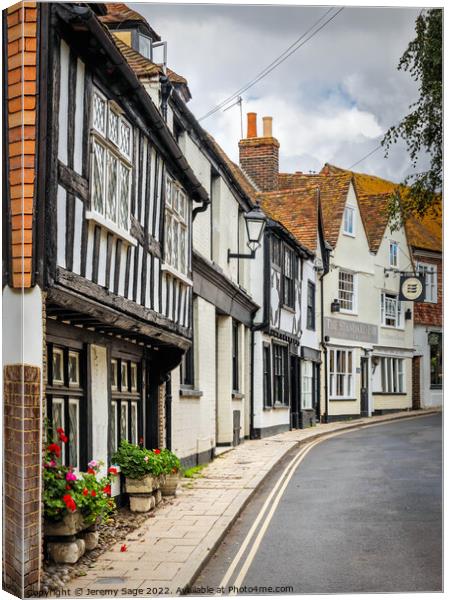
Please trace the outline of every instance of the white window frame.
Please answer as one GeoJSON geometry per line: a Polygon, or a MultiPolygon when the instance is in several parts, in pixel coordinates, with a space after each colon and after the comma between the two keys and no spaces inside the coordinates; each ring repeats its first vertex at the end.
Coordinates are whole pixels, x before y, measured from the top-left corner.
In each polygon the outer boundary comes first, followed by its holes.
{"type": "Polygon", "coordinates": [[[164,263],[173,270],[175,277],[178,273],[184,278],[189,276],[190,268],[189,241],[190,232],[189,227],[190,220],[189,201],[187,194],[175,181],[169,174],[166,174],[166,192],[164,250],[164,263]],[[183,255],[181,252],[182,247],[181,240],[184,235],[184,246],[183,255]],[[168,239],[172,243],[168,247],[168,239]],[[182,201],[183,209],[180,206],[182,201]]]}
{"type": "Polygon", "coordinates": [[[105,103],[105,121],[103,129],[97,126],[92,114],[91,138],[90,136],[91,150],[90,203],[90,209],[88,216],[94,216],[104,225],[118,234],[123,233],[128,235],[130,230],[130,216],[131,194],[133,171],[132,155],[133,149],[133,128],[130,122],[124,117],[120,107],[113,101],[107,99],[98,89],[94,88],[92,98],[92,105],[94,105],[96,96],[105,103]],[[95,144],[103,149],[104,156],[102,177],[100,183],[102,202],[101,210],[94,205],[95,144]],[[109,165],[112,160],[116,162],[115,215],[112,219],[108,212],[109,165]],[[125,218],[121,214],[121,196],[124,179],[119,174],[123,171],[128,171],[127,210],[125,218]],[[118,139],[111,138],[109,131],[110,113],[117,117],[118,139]],[[125,127],[129,130],[129,142],[128,153],[124,148],[122,142],[122,132],[125,127]]]}
{"type": "Polygon", "coordinates": [[[401,394],[405,393],[404,382],[404,359],[395,357],[380,357],[380,391],[384,394],[401,394]]]}
{"type": "Polygon", "coordinates": [[[398,293],[385,292],[381,292],[381,324],[383,327],[397,329],[403,329],[404,325],[404,317],[402,307],[402,302],[398,298],[398,293]],[[390,308],[395,304],[396,307],[393,315],[390,308]],[[387,318],[394,321],[394,323],[387,323],[387,318]]]}
{"type": "Polygon", "coordinates": [[[53,367],[53,385],[64,385],[64,353],[62,348],[53,347],[53,356],[52,358],[53,362],[52,369],[53,367]],[[54,369],[54,364],[55,360],[54,360],[56,355],[60,357],[61,373],[61,378],[58,378],[60,379],[55,378],[54,369]]]}
{"type": "Polygon", "coordinates": [[[339,269],[338,276],[338,297],[340,304],[340,312],[344,313],[353,314],[357,314],[357,278],[356,273],[343,269],[339,269]],[[342,274],[352,276],[352,300],[351,298],[352,308],[347,308],[343,306],[343,303],[349,301],[345,298],[341,298],[340,292],[346,294],[351,293],[341,287],[341,283],[340,276],[342,274]]]}
{"type": "Polygon", "coordinates": [[[80,385],[80,357],[79,352],[73,351],[69,351],[68,356],[69,364],[71,358],[75,358],[76,364],[76,373],[77,379],[75,380],[70,380],[70,371],[69,374],[69,387],[79,387],[80,385]]]}
{"type": "MultiPolygon", "coordinates": [[[[77,431],[76,432],[76,444],[77,450],[76,455],[77,463],[76,465],[72,464],[72,466],[78,471],[80,467],[80,444],[81,440],[80,429],[80,407],[79,400],[75,398],[69,398],[69,419],[70,417],[70,406],[75,406],[76,408],[77,431]]],[[[72,434],[72,427],[70,427],[70,431],[69,436],[73,435],[72,434]]],[[[72,445],[70,442],[70,447],[72,445]]],[[[69,452],[70,455],[70,449],[69,452]]]]}
{"type": "Polygon", "coordinates": [[[336,348],[329,348],[328,374],[329,398],[336,400],[354,399],[354,392],[355,354],[354,349],[350,348],[334,347],[336,348]],[[338,383],[340,381],[342,382],[343,394],[336,394],[337,387],[340,387],[338,383]],[[340,353],[340,362],[344,364],[344,370],[339,368],[338,361],[339,353],[340,353]],[[350,362],[351,369],[347,368],[350,362]],[[342,361],[341,356],[345,356],[342,361]]]}
{"type": "Polygon", "coordinates": [[[355,229],[356,211],[355,207],[351,206],[345,206],[343,216],[343,233],[348,236],[355,237],[355,229]],[[347,216],[351,215],[350,220],[347,216]],[[349,224],[352,227],[348,227],[349,224]]]}
{"type": "Polygon", "coordinates": [[[438,270],[437,265],[423,262],[418,262],[416,265],[416,269],[419,274],[423,274],[425,277],[425,295],[424,302],[429,303],[438,303],[438,270]]]}
{"type": "Polygon", "coordinates": [[[389,263],[390,267],[394,268],[398,268],[398,258],[399,246],[398,242],[397,242],[393,240],[389,242],[389,263]]]}
{"type": "Polygon", "coordinates": [[[311,410],[313,407],[313,396],[314,372],[313,365],[312,361],[301,361],[301,405],[302,409],[307,410],[311,410]]]}

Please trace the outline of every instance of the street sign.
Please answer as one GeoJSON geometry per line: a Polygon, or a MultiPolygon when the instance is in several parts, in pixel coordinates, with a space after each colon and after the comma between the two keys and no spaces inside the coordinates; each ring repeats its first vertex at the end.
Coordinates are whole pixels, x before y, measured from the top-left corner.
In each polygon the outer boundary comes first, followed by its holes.
{"type": "Polygon", "coordinates": [[[420,302],[424,300],[425,292],[425,280],[424,276],[420,275],[401,275],[400,284],[400,288],[399,301],[405,301],[420,302]]]}

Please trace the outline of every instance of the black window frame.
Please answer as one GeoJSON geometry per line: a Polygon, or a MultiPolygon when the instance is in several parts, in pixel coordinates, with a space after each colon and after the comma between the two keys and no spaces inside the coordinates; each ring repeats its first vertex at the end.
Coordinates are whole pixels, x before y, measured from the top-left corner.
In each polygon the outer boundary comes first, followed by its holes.
{"type": "Polygon", "coordinates": [[[315,313],[316,309],[316,286],[314,282],[308,279],[307,296],[307,319],[306,328],[314,332],[316,328],[316,317],[315,313]]]}
{"type": "Polygon", "coordinates": [[[295,252],[288,246],[284,245],[282,254],[283,258],[282,265],[282,294],[283,306],[293,309],[295,308],[295,297],[297,265],[297,258],[295,252]],[[286,264],[288,254],[290,257],[290,273],[287,273],[286,264]]]}
{"type": "Polygon", "coordinates": [[[239,354],[239,323],[233,319],[232,324],[232,384],[233,392],[240,392],[240,383],[239,354]]]}
{"type": "Polygon", "coordinates": [[[263,400],[265,408],[271,408],[273,404],[272,389],[272,383],[271,360],[271,347],[269,343],[263,343],[262,351],[263,353],[263,400]]]}
{"type": "Polygon", "coordinates": [[[143,368],[141,358],[129,356],[125,357],[121,355],[112,353],[110,357],[110,371],[112,375],[112,362],[117,361],[117,389],[113,389],[111,380],[110,410],[108,427],[109,433],[108,437],[109,441],[109,456],[112,456],[116,448],[118,448],[122,439],[126,439],[132,443],[132,421],[131,417],[133,404],[137,403],[137,433],[135,443],[138,444],[143,435],[143,393],[142,376],[143,368]],[[121,411],[122,405],[126,406],[127,414],[127,438],[121,438],[121,411]],[[126,363],[127,381],[126,389],[122,389],[122,364],[126,363]],[[114,445],[112,430],[112,415],[116,407],[116,437],[114,445]],[[134,363],[137,367],[136,382],[136,390],[132,390],[132,366],[134,363]]]}
{"type": "Polygon", "coordinates": [[[193,389],[195,382],[195,369],[194,350],[193,339],[192,344],[188,349],[183,355],[180,365],[180,386],[186,388],[193,389]]]}
{"type": "Polygon", "coordinates": [[[289,352],[288,345],[273,343],[272,348],[273,398],[273,406],[290,406],[289,381],[289,352]],[[279,392],[281,397],[279,398],[279,392]]]}
{"type": "Polygon", "coordinates": [[[70,438],[71,434],[70,419],[70,402],[77,399],[78,411],[78,430],[79,461],[78,470],[86,471],[88,459],[87,436],[82,433],[87,431],[87,353],[85,347],[49,342],[47,346],[47,370],[46,405],[48,422],[52,429],[54,441],[64,449],[64,458],[63,465],[68,466],[75,466],[70,464],[70,438]],[[64,417],[63,428],[68,440],[64,445],[59,440],[53,420],[53,402],[61,398],[63,402],[64,417]],[[69,376],[69,354],[75,351],[78,355],[79,373],[79,386],[70,385],[69,376]],[[63,357],[62,371],[63,379],[62,383],[54,383],[53,372],[53,354],[55,349],[62,351],[63,357]]]}
{"type": "Polygon", "coordinates": [[[443,336],[442,332],[431,332],[428,337],[429,351],[429,360],[430,382],[430,389],[442,389],[443,385],[443,336]],[[434,358],[436,368],[432,368],[432,362],[434,358]],[[431,343],[433,339],[438,339],[438,343],[431,343]],[[438,381],[434,381],[436,376],[438,381]]]}

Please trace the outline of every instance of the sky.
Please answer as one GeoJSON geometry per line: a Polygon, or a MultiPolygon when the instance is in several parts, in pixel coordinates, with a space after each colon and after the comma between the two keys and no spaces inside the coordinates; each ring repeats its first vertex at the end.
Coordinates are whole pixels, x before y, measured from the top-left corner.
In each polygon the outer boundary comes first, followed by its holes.
{"type": "MultiPolygon", "coordinates": [[[[273,116],[273,134],[280,143],[280,171],[319,171],[325,161],[347,169],[379,145],[385,131],[409,112],[409,105],[418,99],[418,86],[409,73],[397,69],[399,59],[413,37],[418,8],[380,8],[346,7],[333,20],[266,77],[242,94],[244,136],[246,136],[246,112],[258,113],[258,133],[262,134],[262,116],[273,116]]],[[[168,67],[187,78],[192,97],[188,107],[199,118],[252,79],[292,44],[328,11],[330,7],[205,5],[166,5],[135,3],[129,5],[142,14],[168,45],[168,67]]],[[[241,137],[240,107],[235,106],[226,111],[220,110],[200,124],[214,136],[233,161],[238,162],[238,142],[241,137]]],[[[404,143],[392,147],[387,160],[382,148],[356,166],[354,170],[370,173],[398,182],[412,171],[404,143]]],[[[336,7],[320,24],[336,12],[336,7]]]]}

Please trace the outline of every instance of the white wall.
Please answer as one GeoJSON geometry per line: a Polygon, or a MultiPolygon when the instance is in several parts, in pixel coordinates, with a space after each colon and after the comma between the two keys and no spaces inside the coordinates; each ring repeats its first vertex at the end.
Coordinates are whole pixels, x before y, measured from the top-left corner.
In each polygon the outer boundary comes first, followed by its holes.
{"type": "Polygon", "coordinates": [[[101,474],[106,474],[108,459],[108,434],[109,412],[108,389],[109,385],[108,378],[108,369],[107,350],[105,346],[91,344],[90,349],[91,387],[92,409],[92,456],[88,460],[94,459],[105,463],[101,474]]]}
{"type": "Polygon", "coordinates": [[[429,331],[441,331],[441,328],[430,326],[416,325],[414,331],[414,335],[415,355],[421,356],[420,363],[420,389],[421,407],[426,408],[443,406],[443,389],[431,389],[430,384],[430,348],[428,342],[429,331]]]}

